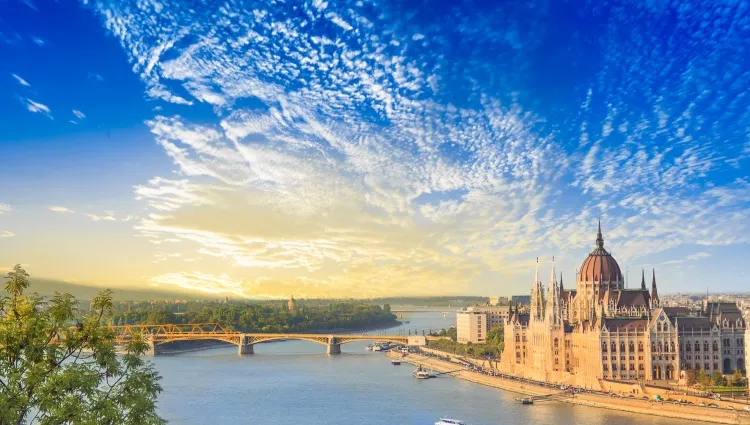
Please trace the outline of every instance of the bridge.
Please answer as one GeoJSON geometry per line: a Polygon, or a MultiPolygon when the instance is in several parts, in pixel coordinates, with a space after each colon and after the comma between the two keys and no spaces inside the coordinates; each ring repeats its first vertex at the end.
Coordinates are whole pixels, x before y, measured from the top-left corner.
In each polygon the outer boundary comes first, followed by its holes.
{"type": "Polygon", "coordinates": [[[282,340],[303,340],[317,343],[326,346],[328,354],[341,354],[341,345],[357,341],[387,341],[407,345],[425,345],[426,337],[414,336],[335,334],[273,333],[245,333],[228,330],[216,323],[202,323],[198,324],[174,325],[170,324],[150,324],[111,326],[107,327],[115,332],[115,344],[124,344],[136,337],[140,337],[150,345],[149,354],[156,355],[161,354],[160,345],[176,341],[203,341],[207,340],[222,341],[237,345],[239,355],[254,354],[253,345],[259,343],[282,340]]]}
{"type": "Polygon", "coordinates": [[[404,306],[392,306],[390,312],[396,315],[398,319],[403,319],[405,313],[414,313],[435,312],[442,313],[443,318],[447,318],[448,311],[456,311],[449,306],[447,307],[434,307],[404,306]]]}

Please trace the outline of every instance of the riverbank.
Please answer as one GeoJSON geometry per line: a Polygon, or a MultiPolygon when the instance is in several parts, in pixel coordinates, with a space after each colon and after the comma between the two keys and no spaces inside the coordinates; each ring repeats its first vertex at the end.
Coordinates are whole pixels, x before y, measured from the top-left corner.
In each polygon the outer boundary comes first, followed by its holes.
{"type": "MultiPolygon", "coordinates": [[[[719,408],[711,408],[694,405],[678,405],[650,400],[623,398],[591,393],[580,393],[556,399],[557,401],[586,406],[671,418],[712,423],[750,425],[750,413],[743,411],[744,406],[735,403],[725,402],[716,402],[719,408]],[[730,404],[735,410],[728,410],[730,404]]],[[[451,375],[457,378],[495,388],[531,396],[538,396],[556,394],[562,394],[561,390],[537,386],[526,382],[481,374],[451,362],[437,359],[414,353],[405,355],[401,353],[389,352],[388,356],[417,365],[440,372],[457,371],[451,375]]]]}

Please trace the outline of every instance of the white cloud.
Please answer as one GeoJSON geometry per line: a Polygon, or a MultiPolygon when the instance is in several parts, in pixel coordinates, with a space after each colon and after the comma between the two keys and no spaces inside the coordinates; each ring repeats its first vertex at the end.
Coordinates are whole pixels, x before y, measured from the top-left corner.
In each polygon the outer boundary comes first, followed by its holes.
{"type": "Polygon", "coordinates": [[[74,211],[66,207],[62,206],[51,206],[47,208],[51,211],[61,213],[73,213],[74,211]]]}
{"type": "Polygon", "coordinates": [[[86,117],[86,116],[83,112],[74,109],[72,112],[79,120],[85,119],[86,117]]]}
{"type": "Polygon", "coordinates": [[[28,98],[19,97],[19,101],[24,104],[28,111],[34,113],[39,113],[44,115],[51,119],[53,119],[50,113],[50,109],[48,106],[28,98]]]}
{"type": "MultiPolygon", "coordinates": [[[[729,158],[738,158],[742,144],[725,143],[729,118],[701,116],[701,108],[724,111],[735,122],[747,122],[739,107],[734,114],[727,104],[742,105],[741,97],[727,101],[709,98],[701,84],[721,61],[709,57],[690,66],[705,67],[700,74],[660,75],[674,66],[659,52],[643,58],[644,44],[610,42],[602,55],[604,65],[583,89],[570,87],[571,106],[551,121],[544,111],[528,110],[513,84],[504,85],[502,76],[527,66],[524,48],[539,42],[534,35],[511,27],[494,34],[480,24],[455,28],[465,39],[510,45],[519,52],[501,53],[496,62],[461,67],[439,46],[422,54],[423,39],[436,40],[453,30],[410,22],[406,30],[356,8],[333,11],[329,5],[319,0],[302,15],[258,3],[255,12],[241,17],[225,9],[207,21],[179,2],[163,4],[158,25],[150,19],[157,7],[150,2],[98,3],[106,27],[119,39],[150,97],[184,105],[202,101],[214,107],[215,119],[196,122],[181,116],[157,116],[146,123],[174,165],[176,177],[156,177],[134,189],[149,211],[135,228],[156,245],[173,238],[195,248],[194,257],[232,266],[232,276],[200,270],[203,261],[195,261],[196,272],[160,274],[155,283],[210,287],[244,294],[257,293],[255,285],[303,276],[307,288],[336,286],[362,292],[374,284],[403,286],[427,275],[453,288],[492,273],[519,273],[536,254],[588,248],[596,217],[604,215],[607,237],[622,262],[680,246],[736,244],[750,241],[746,182],[716,179],[729,158]],[[609,72],[622,81],[621,92],[608,87],[609,72]],[[486,84],[486,69],[492,69],[498,83],[486,84]],[[252,218],[266,224],[263,228],[247,222],[252,218]],[[621,63],[640,63],[623,71],[621,63]],[[430,273],[447,268],[439,277],[430,273]]],[[[678,49],[646,34],[647,46],[678,49]]],[[[687,262],[700,260],[701,251],[686,256],[687,262]]]]}
{"type": "Polygon", "coordinates": [[[105,214],[101,215],[94,214],[90,213],[85,213],[85,215],[89,218],[94,221],[115,221],[117,220],[113,213],[105,210],[105,214]]]}
{"type": "Polygon", "coordinates": [[[32,41],[36,44],[40,46],[44,46],[45,45],[45,41],[42,38],[38,37],[32,37],[32,41]]]}
{"type": "Polygon", "coordinates": [[[5,213],[10,212],[13,210],[11,206],[9,204],[1,203],[0,204],[0,215],[1,215],[5,213]]]}
{"type": "Polygon", "coordinates": [[[11,238],[15,236],[15,234],[8,231],[6,231],[0,230],[0,238],[11,238]]]}
{"type": "Polygon", "coordinates": [[[18,83],[23,86],[30,86],[30,84],[24,79],[16,74],[11,74],[12,77],[15,78],[18,83]]]}

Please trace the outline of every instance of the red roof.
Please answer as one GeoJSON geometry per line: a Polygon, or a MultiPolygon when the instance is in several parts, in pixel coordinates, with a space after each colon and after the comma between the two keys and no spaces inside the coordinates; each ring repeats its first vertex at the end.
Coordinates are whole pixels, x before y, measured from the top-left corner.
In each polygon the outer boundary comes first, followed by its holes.
{"type": "Polygon", "coordinates": [[[605,251],[600,225],[597,237],[597,247],[589,255],[583,263],[580,270],[579,281],[596,282],[624,282],[619,265],[609,252],[605,251]]]}

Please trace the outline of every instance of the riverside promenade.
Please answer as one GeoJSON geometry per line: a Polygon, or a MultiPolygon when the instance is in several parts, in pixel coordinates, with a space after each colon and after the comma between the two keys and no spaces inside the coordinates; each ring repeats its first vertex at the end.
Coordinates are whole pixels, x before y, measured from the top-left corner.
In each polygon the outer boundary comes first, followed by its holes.
{"type": "MultiPolygon", "coordinates": [[[[713,401],[718,407],[712,408],[695,405],[676,404],[667,402],[658,402],[651,399],[615,397],[609,395],[586,392],[563,397],[555,398],[555,401],[587,406],[663,417],[722,424],[750,425],[750,412],[743,410],[746,405],[724,401],[713,401]]],[[[537,396],[556,394],[560,394],[561,390],[536,385],[532,383],[495,376],[488,376],[450,362],[418,354],[403,354],[395,352],[388,352],[388,356],[416,365],[439,372],[458,371],[450,375],[457,378],[487,386],[526,395],[537,396]]]]}

